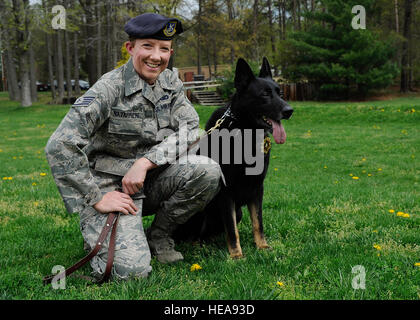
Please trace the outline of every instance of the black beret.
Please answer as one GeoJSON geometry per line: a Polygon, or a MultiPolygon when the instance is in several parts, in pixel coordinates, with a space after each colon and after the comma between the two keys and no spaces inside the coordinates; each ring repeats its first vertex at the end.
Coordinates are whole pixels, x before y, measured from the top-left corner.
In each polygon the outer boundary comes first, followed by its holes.
{"type": "Polygon", "coordinates": [[[145,13],[129,20],[124,26],[124,30],[129,36],[131,38],[137,39],[150,38],[162,40],[172,40],[175,35],[183,32],[181,21],[175,18],[168,18],[163,16],[159,14],[151,13],[145,13]]]}

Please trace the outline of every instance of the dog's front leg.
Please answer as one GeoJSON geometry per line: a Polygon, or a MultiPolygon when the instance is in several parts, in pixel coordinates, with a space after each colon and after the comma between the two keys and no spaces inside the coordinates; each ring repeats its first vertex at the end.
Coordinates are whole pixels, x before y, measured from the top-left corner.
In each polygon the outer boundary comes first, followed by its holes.
{"type": "Polygon", "coordinates": [[[250,213],[252,224],[254,240],[258,249],[266,249],[270,248],[266,241],[263,228],[262,213],[262,194],[256,199],[254,199],[247,204],[250,213]]]}
{"type": "Polygon", "coordinates": [[[224,209],[223,217],[227,243],[229,252],[232,259],[242,258],[242,250],[240,244],[238,228],[236,219],[236,215],[235,204],[233,199],[227,197],[226,202],[224,202],[228,205],[224,209]]]}

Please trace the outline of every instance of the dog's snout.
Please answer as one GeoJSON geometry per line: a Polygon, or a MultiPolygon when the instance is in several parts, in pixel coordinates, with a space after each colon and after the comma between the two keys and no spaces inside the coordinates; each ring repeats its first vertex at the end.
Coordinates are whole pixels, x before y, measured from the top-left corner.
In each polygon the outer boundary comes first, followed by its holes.
{"type": "Polygon", "coordinates": [[[283,116],[284,117],[282,118],[287,120],[291,118],[289,117],[291,117],[293,113],[293,109],[289,106],[288,105],[284,107],[282,111],[283,116]]]}

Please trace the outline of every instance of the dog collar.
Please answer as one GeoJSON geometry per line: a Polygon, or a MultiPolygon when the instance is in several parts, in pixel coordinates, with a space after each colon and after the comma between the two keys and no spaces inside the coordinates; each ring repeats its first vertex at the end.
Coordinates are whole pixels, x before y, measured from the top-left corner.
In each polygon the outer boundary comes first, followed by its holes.
{"type": "Polygon", "coordinates": [[[230,118],[231,119],[228,126],[229,127],[231,126],[232,122],[238,120],[234,115],[231,110],[230,104],[227,109],[223,115],[222,115],[221,119],[228,118],[230,118]]]}

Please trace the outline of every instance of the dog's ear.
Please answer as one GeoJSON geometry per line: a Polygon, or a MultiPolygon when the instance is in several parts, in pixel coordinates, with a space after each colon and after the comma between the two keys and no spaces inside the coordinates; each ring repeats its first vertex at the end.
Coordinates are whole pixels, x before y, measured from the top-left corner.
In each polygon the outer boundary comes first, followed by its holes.
{"type": "Polygon", "coordinates": [[[259,77],[264,78],[272,78],[271,68],[268,61],[266,57],[263,57],[263,62],[260,70],[259,77]]]}
{"type": "Polygon", "coordinates": [[[251,69],[245,60],[241,58],[239,58],[237,62],[235,76],[234,82],[236,90],[238,91],[242,91],[242,90],[246,89],[249,84],[255,77],[251,69]]]}

